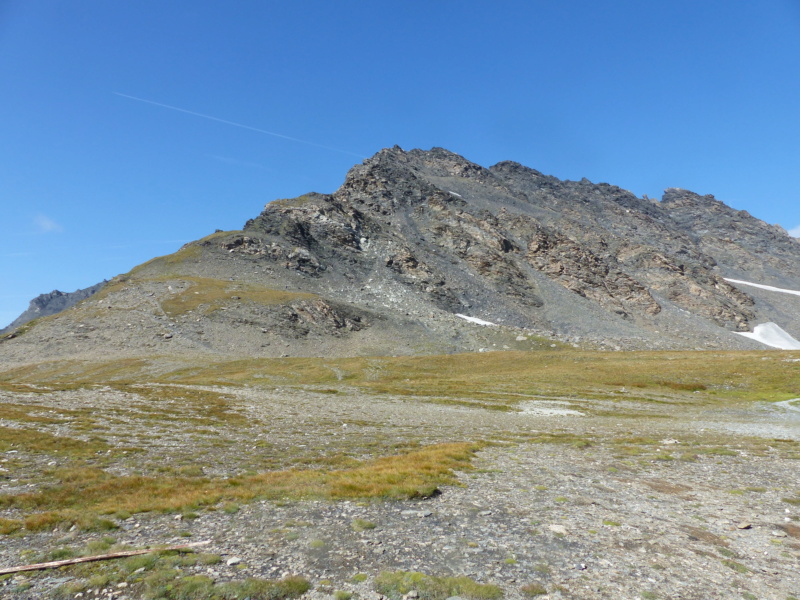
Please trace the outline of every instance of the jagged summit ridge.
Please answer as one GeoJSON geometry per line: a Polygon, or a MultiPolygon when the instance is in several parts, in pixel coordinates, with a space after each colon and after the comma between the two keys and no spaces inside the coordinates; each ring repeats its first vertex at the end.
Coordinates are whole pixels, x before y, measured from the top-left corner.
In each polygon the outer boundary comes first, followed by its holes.
{"type": "MultiPolygon", "coordinates": [[[[532,347],[531,335],[598,348],[758,348],[758,344],[732,333],[750,331],[758,323],[772,320],[796,336],[794,299],[767,297],[761,289],[740,289],[726,277],[800,290],[800,246],[787,234],[712,198],[673,188],[657,203],[610,184],[562,180],[508,160],[486,168],[442,148],[406,151],[393,146],[351,168],[337,191],[272,201],[240,231],[221,232],[189,244],[173,256],[158,258],[111,282],[101,299],[85,301],[78,309],[97,303],[131,306],[147,316],[132,335],[133,347],[163,347],[166,338],[172,351],[235,352],[258,355],[448,352],[532,347]],[[500,325],[490,331],[455,315],[467,315],[500,325]]],[[[97,330],[114,331],[107,308],[97,330]]]]}
{"type": "MultiPolygon", "coordinates": [[[[582,182],[564,182],[507,161],[488,170],[443,149],[404,152],[395,148],[383,151],[350,171],[342,187],[330,196],[321,196],[301,209],[270,205],[250,226],[274,234],[276,224],[295,233],[289,237],[309,251],[343,247],[359,250],[371,231],[402,243],[408,261],[434,269],[428,262],[444,251],[451,255],[448,275],[440,277],[451,298],[460,298],[464,305],[481,304],[478,294],[461,280],[477,271],[501,295],[517,304],[542,305],[536,289],[542,275],[626,318],[661,312],[651,292],[662,293],[685,308],[699,310],[722,326],[745,330],[751,317],[749,300],[712,271],[716,261],[702,252],[695,242],[670,220],[662,208],[612,185],[582,182]],[[658,271],[681,273],[682,278],[668,277],[658,271]],[[673,259],[674,251],[685,256],[678,263],[673,259]],[[692,296],[704,297],[698,304],[692,296]]],[[[516,320],[530,320],[530,314],[516,320]]]]}

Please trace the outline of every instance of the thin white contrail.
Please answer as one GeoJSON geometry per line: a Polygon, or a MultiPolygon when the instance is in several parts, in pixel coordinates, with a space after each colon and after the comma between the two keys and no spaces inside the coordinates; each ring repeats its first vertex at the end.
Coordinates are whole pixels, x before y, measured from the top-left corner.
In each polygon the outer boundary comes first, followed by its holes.
{"type": "Polygon", "coordinates": [[[278,133],[235,122],[200,113],[165,104],[121,93],[117,92],[113,92],[115,95],[137,101],[165,108],[229,125],[280,138],[332,151],[355,156],[361,158],[366,158],[363,155],[345,150],[340,149],[327,146],[313,142],[292,137],[278,133]]]}

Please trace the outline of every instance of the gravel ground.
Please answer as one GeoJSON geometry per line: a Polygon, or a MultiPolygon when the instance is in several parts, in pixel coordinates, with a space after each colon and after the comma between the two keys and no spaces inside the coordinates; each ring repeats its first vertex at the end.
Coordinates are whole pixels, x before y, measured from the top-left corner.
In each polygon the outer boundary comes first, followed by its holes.
{"type": "MultiPolygon", "coordinates": [[[[219,581],[249,577],[277,578],[294,573],[308,578],[313,586],[308,599],[329,600],[334,589],[352,592],[358,598],[377,599],[371,582],[383,570],[413,570],[435,575],[464,575],[501,586],[507,599],[522,598],[521,586],[537,582],[547,590],[546,598],[660,598],[703,599],[754,598],[784,600],[800,594],[800,462],[796,444],[773,441],[777,430],[782,438],[800,439],[799,415],[788,406],[724,412],[663,405],[650,409],[657,418],[615,419],[592,416],[598,401],[537,400],[518,414],[416,402],[410,411],[408,399],[329,395],[301,389],[232,388],[224,390],[259,429],[263,427],[272,447],[336,448],[346,439],[355,450],[381,432],[392,438],[436,442],[458,439],[494,439],[495,444],[480,451],[472,470],[459,474],[460,487],[444,487],[441,495],[424,501],[379,502],[255,502],[231,511],[200,511],[196,519],[142,513],[123,520],[112,534],[117,542],[135,547],[209,540],[202,551],[222,556],[220,563],[187,567],[186,573],[205,574],[219,581]],[[573,443],[536,443],[539,433],[570,435],[573,443]],[[655,443],[626,443],[630,436],[655,438],[655,443]],[[356,584],[355,574],[368,576],[356,584]]],[[[80,548],[104,534],[62,529],[51,532],[0,537],[0,568],[31,562],[31,552],[67,546],[80,548]]],[[[137,409],[137,397],[108,388],[33,395],[4,393],[4,401],[35,402],[43,410],[50,406],[101,406],[120,415],[137,409]]],[[[68,569],[15,575],[0,582],[0,598],[42,598],[76,576],[68,569]]],[[[211,472],[235,471],[236,461],[248,453],[252,432],[245,427],[218,433],[231,440],[208,465],[211,472]]],[[[148,457],[188,442],[178,427],[152,443],[148,457]]],[[[123,430],[135,435],[137,420],[121,419],[104,432],[110,441],[123,430]]],[[[137,598],[133,589],[109,588],[85,597],[137,598]]],[[[9,492],[21,483],[7,468],[2,491],[9,492]]]]}

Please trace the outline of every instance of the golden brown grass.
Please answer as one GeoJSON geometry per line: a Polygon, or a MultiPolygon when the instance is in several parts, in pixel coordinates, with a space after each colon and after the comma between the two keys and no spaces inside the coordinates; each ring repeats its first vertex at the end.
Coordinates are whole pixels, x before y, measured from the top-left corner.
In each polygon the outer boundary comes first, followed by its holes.
{"type": "Polygon", "coordinates": [[[2,403],[0,406],[0,419],[14,421],[22,423],[51,424],[56,424],[63,423],[67,420],[59,415],[55,416],[52,414],[43,414],[39,407],[30,405],[9,403],[2,403]]]}
{"type": "Polygon", "coordinates": [[[27,530],[44,529],[65,521],[81,524],[95,522],[99,515],[123,512],[131,514],[152,511],[183,511],[230,501],[246,502],[254,499],[305,498],[345,499],[350,498],[411,498],[432,496],[440,485],[456,484],[454,469],[468,469],[477,446],[473,444],[457,443],[428,446],[402,455],[385,457],[363,462],[352,468],[336,470],[309,469],[272,472],[226,479],[168,476],[163,477],[115,476],[98,469],[69,470],[59,473],[60,483],[35,492],[0,496],[0,508],[15,510],[27,514],[23,518],[0,523],[5,530],[13,530],[23,524],[27,530]]]}
{"type": "Polygon", "coordinates": [[[282,199],[278,199],[271,202],[270,205],[274,207],[287,208],[292,208],[301,207],[307,204],[316,202],[318,204],[320,200],[318,196],[310,194],[304,194],[294,198],[282,199]]]}
{"type": "MultiPolygon", "coordinates": [[[[272,381],[290,385],[319,385],[331,390],[351,386],[371,392],[438,399],[473,399],[487,404],[512,405],[538,395],[612,399],[619,398],[653,401],[720,402],[763,400],[776,401],[800,396],[800,363],[786,361],[799,353],[777,351],[763,352],[604,352],[561,351],[557,352],[514,352],[403,357],[322,359],[314,358],[212,360],[208,358],[188,361],[181,368],[181,358],[168,359],[175,367],[166,370],[160,357],[117,360],[100,363],[60,361],[0,373],[0,381],[92,383],[112,380],[136,382],[158,365],[163,374],[157,377],[145,376],[148,380],[192,384],[259,384],[272,381]]],[[[272,292],[265,292],[264,301],[270,301],[272,292]]]]}
{"type": "Polygon", "coordinates": [[[265,287],[214,279],[194,277],[181,277],[182,281],[189,282],[189,287],[175,294],[161,302],[162,309],[172,318],[202,308],[202,312],[207,314],[219,308],[229,302],[247,302],[265,305],[274,305],[285,304],[295,300],[315,298],[314,294],[270,289],[265,287]]]}
{"type": "Polygon", "coordinates": [[[156,257],[136,267],[129,272],[120,276],[119,281],[123,283],[133,278],[138,278],[145,277],[148,272],[159,274],[173,270],[190,261],[196,261],[201,258],[203,251],[203,246],[208,243],[241,232],[237,230],[216,232],[189,244],[186,245],[177,251],[167,255],[156,257]]]}
{"type": "MultiPolygon", "coordinates": [[[[145,277],[148,272],[163,274],[192,260],[198,260],[202,254],[202,246],[199,244],[190,244],[173,253],[166,255],[153,258],[142,264],[137,266],[129,272],[119,277],[119,283],[123,284],[132,279],[140,279],[145,277]]],[[[111,291],[114,289],[108,286],[100,292],[111,291]]]]}
{"type": "Polygon", "coordinates": [[[220,392],[194,387],[171,385],[115,385],[115,389],[135,393],[147,401],[137,405],[139,410],[148,412],[154,420],[176,419],[189,426],[216,425],[222,424],[233,425],[244,425],[250,423],[251,419],[233,409],[231,398],[220,392]]]}
{"type": "Polygon", "coordinates": [[[104,440],[93,437],[87,440],[78,439],[62,436],[58,436],[33,429],[4,427],[0,426],[0,452],[6,452],[12,450],[51,454],[57,456],[85,457],[110,448],[104,440]]]}
{"type": "MultiPolygon", "coordinates": [[[[245,502],[254,498],[296,498],[407,497],[430,494],[439,485],[453,482],[452,470],[466,466],[475,446],[468,444],[436,445],[421,449],[397,448],[397,439],[372,422],[349,419],[350,435],[331,445],[310,443],[305,447],[257,442],[235,463],[246,473],[231,479],[203,477],[200,466],[239,443],[256,426],[236,395],[198,387],[220,384],[295,388],[307,392],[350,394],[389,394],[413,401],[453,404],[474,409],[514,410],[517,404],[537,397],[620,399],[667,412],[677,405],[723,406],[800,397],[800,364],[786,360],[798,354],[786,352],[656,352],[604,353],[567,350],[537,353],[516,352],[442,356],[327,359],[310,358],[217,360],[170,357],[148,357],[100,362],[60,361],[35,365],[0,373],[0,387],[13,396],[15,392],[65,390],[100,384],[135,395],[125,408],[62,409],[47,398],[23,400],[23,395],[0,407],[0,417],[15,424],[0,431],[0,450],[20,449],[20,469],[28,468],[24,452],[64,458],[57,469],[38,474],[37,489],[29,494],[2,497],[3,517],[0,530],[40,529],[66,520],[97,527],[99,514],[189,510],[222,502],[245,502]],[[190,448],[175,448],[172,463],[161,470],[152,468],[161,450],[155,445],[133,459],[122,446],[147,444],[147,436],[178,428],[198,443],[190,448]],[[113,427],[118,415],[134,420],[138,428],[113,427]],[[399,452],[398,456],[366,461],[357,459],[399,452]],[[129,476],[112,475],[102,469],[110,467],[129,476]]],[[[800,459],[797,442],[779,440],[738,448],[734,443],[706,438],[695,443],[683,437],[679,455],[667,456],[658,440],[619,432],[611,443],[616,456],[635,460],[700,459],[706,455],[773,454],[800,459]]],[[[585,448],[608,442],[590,435],[559,432],[497,435],[497,442],[562,444],[585,448]]],[[[287,439],[314,432],[286,430],[287,439]]],[[[324,420],[313,422],[316,427],[329,426],[324,420]]],[[[339,419],[329,427],[342,427],[339,419]]]]}
{"type": "MultiPolygon", "coordinates": [[[[100,301],[112,294],[119,292],[125,287],[139,283],[156,282],[160,283],[187,284],[186,288],[176,292],[161,301],[161,307],[168,316],[175,317],[199,310],[204,314],[208,314],[230,303],[248,302],[267,306],[285,304],[295,300],[312,299],[317,296],[309,293],[278,290],[252,284],[173,273],[168,275],[162,275],[147,277],[142,273],[131,273],[108,285],[92,297],[95,301],[100,301]]],[[[190,247],[173,256],[193,250],[200,252],[200,247],[190,247]]],[[[141,266],[145,272],[150,263],[141,266]]],[[[96,311],[89,314],[97,315],[96,311]]]]}
{"type": "Polygon", "coordinates": [[[15,337],[20,337],[27,333],[46,320],[54,318],[57,315],[52,315],[48,316],[40,317],[31,320],[12,331],[0,336],[0,340],[7,339],[11,339],[15,337]]]}

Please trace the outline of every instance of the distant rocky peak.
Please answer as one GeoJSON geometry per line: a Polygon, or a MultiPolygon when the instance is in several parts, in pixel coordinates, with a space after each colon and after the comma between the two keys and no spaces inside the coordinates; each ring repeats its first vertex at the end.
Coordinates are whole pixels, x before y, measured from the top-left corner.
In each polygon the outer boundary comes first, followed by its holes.
{"type": "Polygon", "coordinates": [[[35,311],[39,311],[51,303],[60,299],[66,295],[65,293],[58,290],[54,290],[49,293],[45,293],[38,296],[30,301],[30,306],[29,308],[35,311]]]}
{"type": "Polygon", "coordinates": [[[715,219],[723,219],[735,223],[748,222],[750,226],[759,228],[771,227],[745,210],[738,210],[718,200],[712,194],[700,195],[691,191],[679,188],[667,188],[662,197],[661,206],[666,209],[673,219],[684,224],[698,218],[707,219],[711,217],[715,219]]]}
{"type": "Polygon", "coordinates": [[[367,205],[373,209],[378,205],[389,211],[394,211],[397,207],[421,205],[433,199],[447,195],[434,181],[438,179],[457,177],[473,178],[480,183],[493,176],[487,170],[443,149],[434,149],[430,151],[417,150],[406,152],[398,147],[382,150],[375,155],[350,169],[343,184],[332,196],[345,205],[367,205]]]}
{"type": "Polygon", "coordinates": [[[670,207],[674,205],[689,206],[693,205],[709,207],[712,206],[726,206],[722,202],[718,200],[711,194],[705,195],[700,195],[692,191],[681,188],[667,188],[663,193],[661,202],[666,207],[670,207]]]}
{"type": "Polygon", "coordinates": [[[507,160],[498,163],[489,168],[492,173],[503,176],[525,176],[532,180],[540,179],[544,181],[558,182],[557,178],[543,174],[537,170],[526,166],[514,161],[507,160]]]}
{"type": "Polygon", "coordinates": [[[57,290],[37,296],[30,301],[28,309],[24,312],[7,327],[0,329],[0,334],[10,331],[34,319],[55,314],[67,309],[95,293],[105,285],[106,281],[104,281],[83,289],[79,289],[74,292],[62,292],[57,290]]]}
{"type": "Polygon", "coordinates": [[[428,176],[441,177],[452,177],[470,179],[483,182],[492,177],[489,170],[458,155],[442,148],[433,148],[429,151],[413,150],[408,153],[414,167],[421,170],[428,176]]]}

